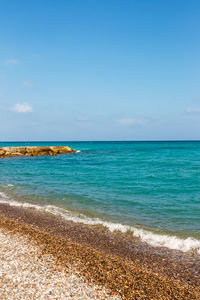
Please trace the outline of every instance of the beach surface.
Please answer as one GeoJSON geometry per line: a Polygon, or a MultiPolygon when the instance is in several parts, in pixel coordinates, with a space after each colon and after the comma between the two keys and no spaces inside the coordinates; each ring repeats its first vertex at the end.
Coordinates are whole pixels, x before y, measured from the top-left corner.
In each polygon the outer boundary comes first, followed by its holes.
{"type": "Polygon", "coordinates": [[[0,289],[1,299],[38,299],[148,299],[200,299],[200,257],[194,253],[185,253],[165,248],[154,248],[127,234],[125,235],[118,232],[113,233],[100,226],[89,226],[64,220],[50,214],[29,209],[14,207],[7,204],[0,204],[0,232],[1,248],[0,263],[1,267],[0,282],[0,289]]]}
{"type": "Polygon", "coordinates": [[[67,263],[64,267],[55,265],[55,259],[50,255],[41,255],[41,248],[32,241],[32,242],[25,236],[19,233],[14,234],[3,228],[0,229],[0,294],[2,300],[13,299],[93,299],[120,299],[120,297],[115,296],[111,296],[109,292],[104,289],[93,284],[87,283],[81,278],[77,269],[68,264],[67,263]]]}

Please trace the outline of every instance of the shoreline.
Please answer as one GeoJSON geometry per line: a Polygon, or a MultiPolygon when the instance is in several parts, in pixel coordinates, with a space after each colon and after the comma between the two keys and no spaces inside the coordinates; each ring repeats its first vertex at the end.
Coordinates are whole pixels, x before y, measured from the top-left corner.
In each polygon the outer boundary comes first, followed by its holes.
{"type": "Polygon", "coordinates": [[[53,256],[57,264],[64,266],[68,263],[75,264],[79,270],[82,277],[88,282],[93,282],[94,284],[101,285],[107,289],[111,290],[113,294],[119,295],[123,299],[150,299],[154,298],[159,299],[200,299],[200,256],[196,256],[191,253],[181,253],[175,250],[169,250],[165,248],[154,248],[127,234],[125,235],[118,232],[111,232],[100,226],[91,226],[64,220],[51,214],[37,211],[25,208],[13,207],[7,204],[0,204],[0,227],[9,230],[9,232],[17,232],[27,237],[38,245],[41,249],[42,255],[49,254],[53,256]]]}
{"type": "Polygon", "coordinates": [[[92,216],[88,215],[81,211],[80,212],[72,210],[72,211],[68,208],[61,207],[46,203],[42,205],[41,204],[27,201],[9,191],[8,188],[12,189],[13,185],[8,185],[3,188],[0,192],[0,204],[8,204],[15,207],[28,208],[32,210],[42,211],[45,213],[49,213],[61,218],[67,221],[71,221],[76,223],[80,223],[91,226],[101,226],[107,229],[112,232],[118,231],[124,234],[128,234],[132,235],[136,238],[140,239],[143,243],[147,243],[151,247],[161,248],[165,247],[171,250],[179,251],[187,253],[189,252],[195,254],[200,255],[200,238],[199,234],[197,234],[174,232],[160,230],[160,231],[150,228],[145,227],[140,225],[136,226],[128,224],[121,223],[120,221],[105,219],[100,216],[92,216]]]}

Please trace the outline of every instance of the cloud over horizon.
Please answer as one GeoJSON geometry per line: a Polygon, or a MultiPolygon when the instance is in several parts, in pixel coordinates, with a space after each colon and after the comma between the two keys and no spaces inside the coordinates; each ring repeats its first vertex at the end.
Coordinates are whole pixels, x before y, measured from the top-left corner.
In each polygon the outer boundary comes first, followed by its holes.
{"type": "Polygon", "coordinates": [[[89,120],[88,117],[86,117],[82,116],[84,117],[79,117],[78,116],[77,121],[82,122],[88,121],[89,120]]]}
{"type": "Polygon", "coordinates": [[[121,118],[123,119],[119,119],[118,122],[119,123],[124,126],[128,127],[136,125],[142,126],[147,124],[148,120],[145,118],[121,118]]]}
{"type": "Polygon", "coordinates": [[[15,104],[12,108],[12,110],[18,113],[28,113],[33,112],[33,109],[31,105],[27,103],[19,103],[15,104]]]}
{"type": "Polygon", "coordinates": [[[187,111],[187,114],[200,114],[200,108],[196,108],[192,109],[188,109],[187,111]]]}

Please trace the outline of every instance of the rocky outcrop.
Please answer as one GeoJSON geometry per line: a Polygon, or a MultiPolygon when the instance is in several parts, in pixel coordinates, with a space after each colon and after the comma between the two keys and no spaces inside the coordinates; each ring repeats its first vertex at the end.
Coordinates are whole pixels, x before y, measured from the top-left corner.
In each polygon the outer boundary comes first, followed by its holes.
{"type": "Polygon", "coordinates": [[[77,151],[67,146],[52,146],[46,147],[48,146],[43,147],[37,146],[32,146],[34,147],[28,146],[30,147],[0,147],[0,158],[5,157],[24,156],[29,156],[48,155],[55,155],[69,153],[77,152],[77,151]]]}

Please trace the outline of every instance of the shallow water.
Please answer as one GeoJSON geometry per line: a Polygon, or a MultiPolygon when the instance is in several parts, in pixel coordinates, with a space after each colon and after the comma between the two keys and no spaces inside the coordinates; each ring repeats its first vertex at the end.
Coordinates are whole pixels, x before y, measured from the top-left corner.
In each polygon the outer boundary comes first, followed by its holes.
{"type": "Polygon", "coordinates": [[[91,224],[101,223],[113,230],[118,229],[122,231],[131,230],[133,234],[156,246],[162,245],[185,251],[195,249],[200,252],[200,142],[56,142],[38,143],[0,143],[0,146],[57,145],[67,145],[82,152],[58,156],[22,157],[0,159],[0,202],[20,203],[36,205],[41,209],[50,210],[67,218],[91,224]]]}

